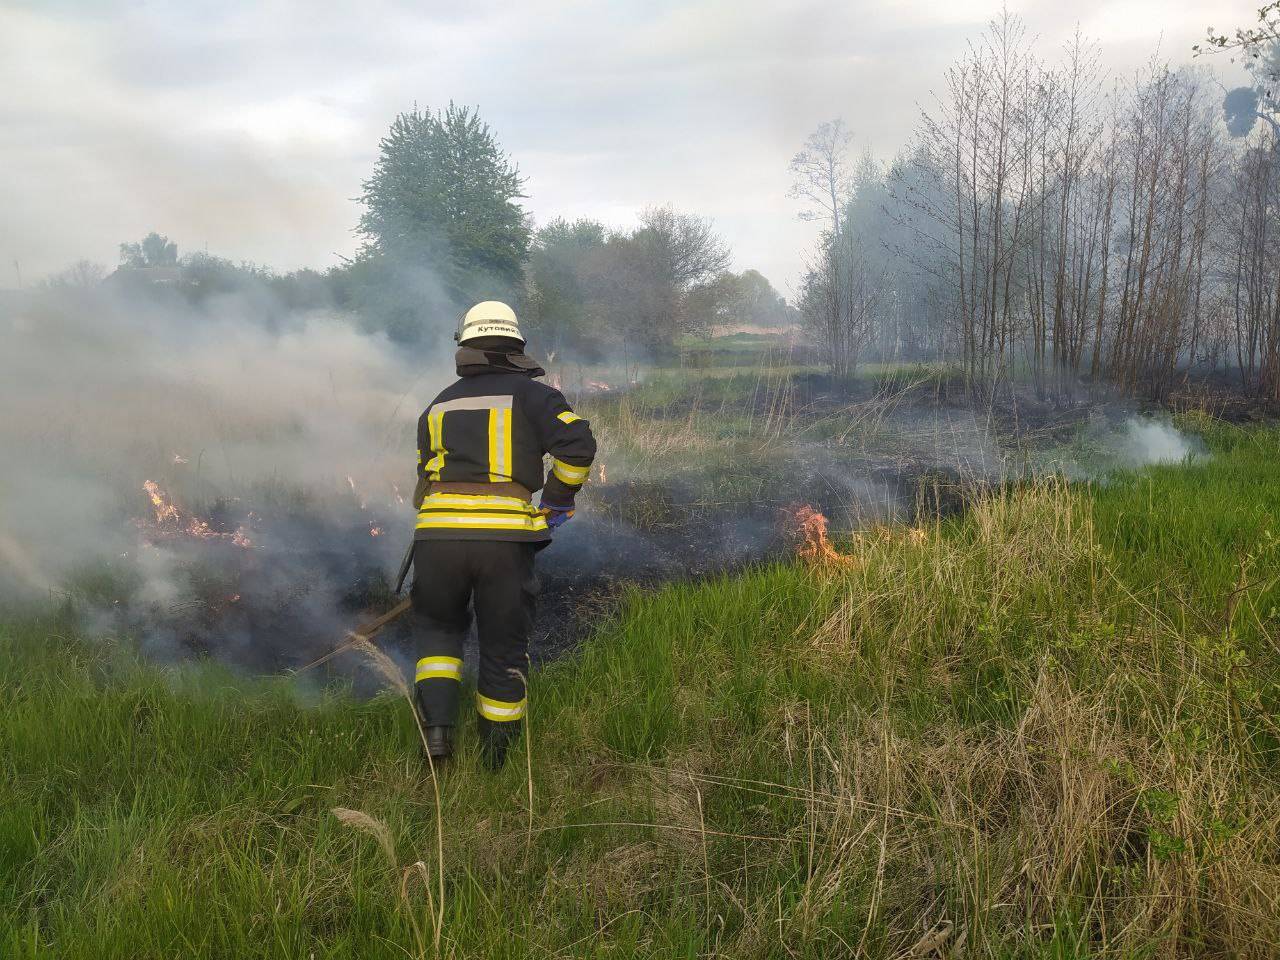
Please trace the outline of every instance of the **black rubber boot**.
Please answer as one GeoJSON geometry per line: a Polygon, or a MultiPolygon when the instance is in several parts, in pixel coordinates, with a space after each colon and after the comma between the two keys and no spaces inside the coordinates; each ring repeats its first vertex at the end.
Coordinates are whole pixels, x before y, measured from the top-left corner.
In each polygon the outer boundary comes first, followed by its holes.
{"type": "Polygon", "coordinates": [[[429,756],[433,762],[441,762],[451,757],[453,752],[452,733],[452,728],[447,726],[430,726],[425,728],[425,739],[424,754],[429,756]]]}
{"type": "Polygon", "coordinates": [[[517,721],[493,722],[480,717],[479,726],[482,762],[491,771],[497,771],[504,766],[510,745],[520,735],[521,723],[517,721]]]}

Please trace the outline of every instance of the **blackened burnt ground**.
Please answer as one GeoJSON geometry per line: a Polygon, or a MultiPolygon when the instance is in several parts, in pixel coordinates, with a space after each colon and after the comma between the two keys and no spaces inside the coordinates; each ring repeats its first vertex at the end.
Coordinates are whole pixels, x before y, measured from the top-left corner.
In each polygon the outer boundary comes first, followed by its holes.
{"type": "MultiPolygon", "coordinates": [[[[960,513],[975,495],[1021,478],[1035,458],[1115,428],[1132,410],[1103,403],[1049,405],[1021,395],[978,408],[945,383],[903,380],[890,384],[860,384],[853,393],[835,390],[821,377],[801,377],[772,390],[738,386],[738,394],[687,396],[645,403],[643,396],[603,398],[589,411],[600,429],[607,480],[594,473],[576,516],[539,555],[540,611],[530,651],[535,664],[566,652],[592,633],[627,589],[713,575],[787,555],[793,545],[795,511],[804,504],[826,513],[834,533],[880,522],[914,522],[960,513]]],[[[214,532],[230,532],[250,518],[252,546],[143,530],[136,558],[124,560],[92,599],[100,628],[134,637],[156,659],[211,657],[254,673],[298,670],[342,644],[349,630],[396,603],[391,582],[411,533],[412,516],[403,508],[378,509],[345,500],[253,504],[240,501],[211,504],[207,519],[214,532]]],[[[378,641],[407,665],[415,658],[409,616],[385,630],[378,641]]],[[[320,677],[359,676],[351,658],[342,656],[315,673],[320,677]]]]}

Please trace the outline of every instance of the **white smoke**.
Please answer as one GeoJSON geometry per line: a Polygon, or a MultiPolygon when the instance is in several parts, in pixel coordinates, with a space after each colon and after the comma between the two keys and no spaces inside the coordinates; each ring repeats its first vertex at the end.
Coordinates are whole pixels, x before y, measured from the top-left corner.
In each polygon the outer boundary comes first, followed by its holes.
{"type": "Polygon", "coordinates": [[[209,308],[194,308],[176,296],[126,294],[107,285],[79,291],[49,291],[0,316],[0,549],[0,598],[56,590],[68,568],[138,549],[133,519],[148,511],[142,481],[153,479],[179,502],[192,508],[266,489],[283,501],[351,489],[371,503],[395,503],[397,487],[407,497],[414,481],[414,422],[426,403],[451,373],[448,350],[437,349],[427,363],[377,335],[363,334],[340,316],[318,313],[288,316],[279,330],[267,328],[261,303],[225,297],[209,308]]]}
{"type": "Polygon", "coordinates": [[[1199,445],[1167,422],[1155,419],[1141,418],[1134,416],[1126,421],[1121,441],[1123,457],[1134,466],[1158,464],[1179,463],[1200,452],[1199,445]]]}

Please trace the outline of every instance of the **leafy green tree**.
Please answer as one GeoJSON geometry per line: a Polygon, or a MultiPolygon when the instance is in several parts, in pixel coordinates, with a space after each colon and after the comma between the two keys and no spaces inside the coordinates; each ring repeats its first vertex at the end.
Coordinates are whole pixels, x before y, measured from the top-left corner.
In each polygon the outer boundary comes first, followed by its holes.
{"type": "Polygon", "coordinates": [[[714,231],[710,220],[694,215],[678,213],[669,207],[653,207],[641,213],[641,226],[626,241],[627,250],[620,251],[629,259],[631,339],[652,349],[669,349],[679,332],[694,332],[694,318],[688,309],[691,290],[726,270],[730,261],[729,248],[714,231]]]}
{"type": "Polygon", "coordinates": [[[553,221],[537,233],[530,261],[526,307],[533,328],[547,350],[571,349],[581,356],[598,357],[604,354],[632,359],[670,350],[678,333],[703,330],[707,313],[706,292],[694,293],[724,271],[729,261],[728,249],[707,220],[661,207],[644,210],[639,227],[630,233],[608,231],[595,220],[553,221]]]}
{"type": "Polygon", "coordinates": [[[381,286],[362,290],[361,305],[381,317],[394,335],[405,336],[431,313],[446,310],[449,316],[477,299],[514,297],[523,284],[523,267],[529,251],[530,231],[526,214],[516,201],[523,197],[523,179],[489,128],[473,109],[450,104],[444,111],[415,110],[398,115],[381,143],[373,174],[363,185],[361,200],[366,208],[358,226],[367,243],[361,258],[373,262],[357,271],[357,280],[367,280],[381,286]]]}
{"type": "Polygon", "coordinates": [[[596,220],[580,219],[571,223],[559,217],[538,230],[534,237],[528,268],[528,288],[522,316],[542,351],[552,355],[568,348],[579,353],[597,354],[604,339],[603,332],[593,320],[593,308],[598,300],[598,290],[604,253],[608,240],[604,226],[596,220]]]}
{"type": "Polygon", "coordinates": [[[758,270],[750,269],[734,276],[735,281],[731,290],[731,310],[737,322],[767,328],[777,328],[793,324],[799,317],[785,299],[758,270]]]}
{"type": "Polygon", "coordinates": [[[749,269],[741,273],[723,272],[711,280],[691,288],[686,301],[686,332],[707,336],[716,327],[757,327],[776,329],[793,324],[799,319],[796,312],[758,270],[749,269]]]}
{"type": "Polygon", "coordinates": [[[245,294],[264,295],[274,275],[270,269],[248,262],[236,263],[228,259],[201,251],[184,257],[181,264],[182,276],[182,292],[195,303],[218,295],[245,294]]]}
{"type": "Polygon", "coordinates": [[[166,237],[152,231],[138,243],[122,243],[119,248],[121,266],[136,268],[176,266],[178,261],[177,245],[166,237]]]}

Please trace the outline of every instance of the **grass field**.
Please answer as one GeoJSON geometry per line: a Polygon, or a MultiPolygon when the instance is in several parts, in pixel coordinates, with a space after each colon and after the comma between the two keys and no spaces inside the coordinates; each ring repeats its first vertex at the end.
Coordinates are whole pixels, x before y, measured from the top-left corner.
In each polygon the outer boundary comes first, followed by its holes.
{"type": "Polygon", "coordinates": [[[1280,939],[1280,551],[1274,526],[1280,511],[1280,433],[1193,421],[1212,455],[1082,488],[1047,480],[984,501],[961,518],[921,528],[879,528],[836,544],[847,559],[770,566],[742,575],[635,595],[580,653],[530,677],[531,728],[518,756],[496,777],[482,772],[467,728],[459,760],[436,781],[418,758],[413,720],[396,692],[363,703],[292,680],[246,681],[206,664],[163,669],[141,663],[124,647],[77,635],[57,617],[0,627],[0,958],[345,957],[1098,957],[1275,957],[1280,939]]]}

